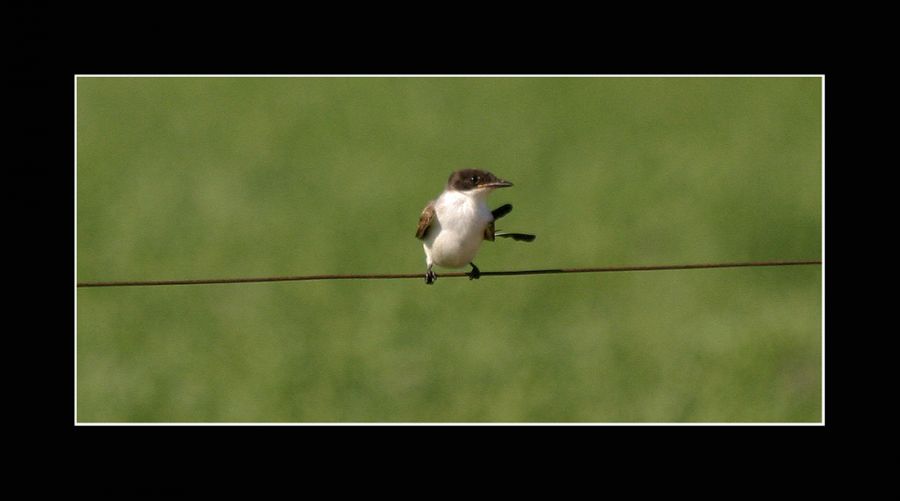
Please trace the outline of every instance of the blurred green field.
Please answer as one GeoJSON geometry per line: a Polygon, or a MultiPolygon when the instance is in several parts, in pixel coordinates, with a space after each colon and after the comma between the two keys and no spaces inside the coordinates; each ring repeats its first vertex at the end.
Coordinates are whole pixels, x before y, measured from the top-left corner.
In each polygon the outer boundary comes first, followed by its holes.
{"type": "MultiPolygon", "coordinates": [[[[77,280],[167,279],[345,273],[424,273],[424,253],[413,232],[422,206],[440,192],[451,170],[478,166],[516,183],[492,195],[492,206],[511,202],[515,208],[498,228],[537,233],[534,244],[505,241],[485,243],[475,263],[483,270],[819,258],[822,250],[821,79],[815,78],[77,78],[77,280]]],[[[77,421],[90,422],[819,422],[822,417],[822,283],[820,266],[798,267],[440,279],[432,287],[419,280],[348,281],[89,289],[77,289],[77,421]]]]}

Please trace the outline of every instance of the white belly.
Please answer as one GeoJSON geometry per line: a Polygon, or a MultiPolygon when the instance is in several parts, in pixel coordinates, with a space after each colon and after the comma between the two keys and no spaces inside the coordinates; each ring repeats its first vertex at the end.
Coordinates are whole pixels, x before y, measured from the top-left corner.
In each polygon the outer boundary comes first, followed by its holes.
{"type": "Polygon", "coordinates": [[[467,265],[474,260],[480,247],[482,239],[480,235],[473,236],[467,235],[462,236],[444,231],[438,234],[430,244],[426,240],[425,247],[426,255],[430,258],[431,262],[439,266],[449,268],[459,268],[467,265]]]}
{"type": "Polygon", "coordinates": [[[484,229],[493,219],[486,203],[482,200],[474,200],[469,197],[444,194],[435,204],[435,219],[423,244],[428,264],[433,264],[448,268],[461,268],[473,261],[483,241],[484,229]]]}

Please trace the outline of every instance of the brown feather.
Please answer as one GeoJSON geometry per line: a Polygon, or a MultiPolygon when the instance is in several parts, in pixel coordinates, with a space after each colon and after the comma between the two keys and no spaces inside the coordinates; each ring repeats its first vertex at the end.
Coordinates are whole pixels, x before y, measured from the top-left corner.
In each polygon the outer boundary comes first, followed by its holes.
{"type": "Polygon", "coordinates": [[[434,218],[435,212],[433,202],[432,200],[424,209],[420,216],[416,233],[416,238],[420,239],[424,239],[429,228],[434,218]]]}
{"type": "Polygon", "coordinates": [[[492,222],[485,227],[484,234],[484,240],[493,241],[495,240],[495,236],[494,223],[492,222]]]}

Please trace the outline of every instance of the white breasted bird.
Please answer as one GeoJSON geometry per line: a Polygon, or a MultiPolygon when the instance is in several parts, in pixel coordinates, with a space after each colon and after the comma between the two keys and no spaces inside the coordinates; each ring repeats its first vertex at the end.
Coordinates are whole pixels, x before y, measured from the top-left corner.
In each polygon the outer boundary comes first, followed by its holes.
{"type": "Polygon", "coordinates": [[[444,190],[439,197],[427,204],[420,217],[416,237],[423,241],[427,267],[425,277],[426,284],[433,284],[437,277],[433,270],[434,265],[446,268],[460,268],[470,264],[472,268],[468,275],[470,280],[480,278],[480,271],[473,262],[483,240],[494,241],[495,237],[511,238],[515,240],[530,242],[535,239],[535,235],[495,231],[494,221],[508,214],[513,209],[509,203],[491,211],[487,203],[487,197],[495,189],[513,186],[511,182],[500,179],[489,172],[476,169],[464,169],[452,173],[444,190]]]}

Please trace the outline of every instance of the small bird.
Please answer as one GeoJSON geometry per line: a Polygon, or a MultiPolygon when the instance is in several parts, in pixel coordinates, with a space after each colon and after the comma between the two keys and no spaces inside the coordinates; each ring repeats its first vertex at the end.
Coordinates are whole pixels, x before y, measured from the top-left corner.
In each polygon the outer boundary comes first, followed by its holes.
{"type": "Polygon", "coordinates": [[[483,240],[495,241],[495,237],[511,238],[518,241],[532,242],[536,235],[495,231],[494,222],[512,211],[512,205],[506,204],[491,211],[487,203],[487,197],[495,189],[513,186],[511,182],[498,178],[489,172],[476,169],[463,169],[452,173],[444,190],[438,198],[428,203],[419,219],[416,237],[423,241],[427,267],[425,277],[426,284],[433,284],[437,277],[433,269],[435,265],[447,268],[462,268],[468,263],[472,268],[468,275],[470,279],[479,279],[480,271],[473,262],[483,240]]]}

